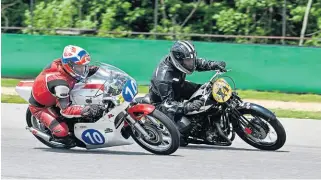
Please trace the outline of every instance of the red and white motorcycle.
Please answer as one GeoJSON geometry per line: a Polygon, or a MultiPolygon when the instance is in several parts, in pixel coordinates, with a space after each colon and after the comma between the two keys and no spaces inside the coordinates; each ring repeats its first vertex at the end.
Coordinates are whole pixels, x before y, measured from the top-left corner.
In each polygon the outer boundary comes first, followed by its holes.
{"type": "MultiPolygon", "coordinates": [[[[80,118],[70,119],[66,119],[69,128],[74,137],[78,147],[82,147],[88,149],[102,148],[107,147],[125,145],[129,145],[134,143],[130,136],[136,141],[135,142],[148,151],[157,154],[169,155],[175,152],[179,146],[179,133],[174,123],[164,114],[158,110],[153,105],[145,104],[140,104],[134,101],[135,96],[139,93],[135,80],[123,71],[113,66],[99,62],[99,68],[96,73],[83,81],[76,84],[70,95],[71,100],[73,104],[81,105],[90,104],[96,104],[103,105],[106,109],[100,118],[96,119],[91,122],[85,121],[80,118]]],[[[36,138],[46,145],[52,148],[69,148],[63,144],[53,141],[51,133],[49,129],[45,127],[42,123],[33,116],[28,108],[26,113],[27,129],[34,134],[36,138]]],[[[33,81],[22,81],[16,86],[16,90],[21,97],[27,101],[30,97],[33,81]]]]}

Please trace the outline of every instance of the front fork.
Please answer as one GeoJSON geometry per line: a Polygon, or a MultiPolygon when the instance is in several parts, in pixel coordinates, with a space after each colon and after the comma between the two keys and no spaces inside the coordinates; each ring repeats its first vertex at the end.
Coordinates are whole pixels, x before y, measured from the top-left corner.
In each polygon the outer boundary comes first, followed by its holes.
{"type": "Polygon", "coordinates": [[[128,121],[130,126],[133,127],[144,136],[145,139],[150,139],[150,136],[148,134],[138,121],[131,117],[131,115],[126,112],[123,112],[127,114],[126,118],[128,121]]]}
{"type": "Polygon", "coordinates": [[[136,130],[142,135],[143,135],[145,139],[149,139],[151,138],[144,128],[142,127],[141,122],[141,118],[147,115],[152,113],[155,109],[155,106],[148,104],[143,104],[133,103],[127,108],[125,113],[127,114],[126,117],[127,121],[131,127],[132,127],[136,130]],[[139,117],[137,117],[137,114],[139,114],[139,117]]]}

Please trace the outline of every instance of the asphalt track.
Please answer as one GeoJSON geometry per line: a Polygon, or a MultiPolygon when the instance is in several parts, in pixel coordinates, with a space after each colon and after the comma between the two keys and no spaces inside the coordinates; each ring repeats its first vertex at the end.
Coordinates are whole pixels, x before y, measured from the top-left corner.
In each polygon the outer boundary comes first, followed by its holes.
{"type": "Polygon", "coordinates": [[[2,137],[1,158],[1,178],[5,179],[14,178],[24,179],[29,178],[35,179],[38,178],[44,179],[51,178],[71,178],[75,179],[92,178],[170,178],[213,178],[217,179],[226,178],[258,178],[262,179],[279,178],[321,178],[321,121],[315,120],[307,120],[285,119],[281,120],[287,132],[287,141],[284,147],[278,151],[274,152],[261,151],[251,147],[237,137],[231,147],[216,147],[193,145],[178,149],[172,156],[160,156],[154,155],[146,151],[136,144],[127,146],[123,146],[94,150],[87,150],[78,148],[71,150],[55,150],[47,147],[36,140],[31,133],[25,130],[25,115],[26,105],[8,104],[1,104],[1,123],[2,127],[1,132],[2,137]]]}

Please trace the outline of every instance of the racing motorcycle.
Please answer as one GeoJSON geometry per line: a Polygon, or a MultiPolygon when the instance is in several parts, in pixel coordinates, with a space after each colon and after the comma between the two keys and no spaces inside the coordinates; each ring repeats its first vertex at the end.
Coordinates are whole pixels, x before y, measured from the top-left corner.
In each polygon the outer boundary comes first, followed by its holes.
{"type": "MultiPolygon", "coordinates": [[[[228,78],[234,85],[235,90],[235,83],[231,77],[222,75],[231,70],[222,69],[216,70],[216,72],[207,83],[204,84],[192,95],[188,101],[192,101],[196,99],[200,99],[204,101],[203,106],[197,111],[190,112],[186,115],[176,122],[177,127],[184,137],[184,143],[180,146],[187,146],[189,143],[194,144],[204,144],[211,145],[230,146],[235,138],[235,133],[248,144],[256,148],[263,150],[276,150],[280,148],[285,144],[286,138],[286,133],[284,128],[273,112],[259,105],[248,102],[244,102],[232,88],[228,82],[228,78]],[[271,139],[271,143],[267,141],[271,139]]],[[[138,102],[153,104],[148,94],[144,97],[139,97],[134,100],[138,102]]],[[[158,107],[157,103],[153,103],[158,107]]]]}
{"type": "MultiPolygon", "coordinates": [[[[168,155],[173,153],[178,149],[180,142],[179,133],[174,124],[167,116],[158,110],[153,105],[137,103],[133,101],[138,92],[136,81],[123,71],[111,65],[103,63],[98,63],[99,69],[91,76],[81,82],[76,84],[70,93],[70,99],[72,103],[77,105],[96,104],[104,108],[104,112],[93,119],[89,121],[85,119],[79,118],[67,119],[65,120],[76,143],[76,147],[80,147],[88,149],[92,149],[124,145],[129,145],[134,143],[134,141],[146,150],[155,154],[168,155]]],[[[70,149],[65,145],[53,140],[50,130],[46,126],[33,116],[28,108],[26,114],[27,129],[42,143],[52,148],[61,148],[70,149]]],[[[33,81],[22,81],[16,86],[16,90],[21,97],[27,101],[30,97],[33,81]]],[[[54,109],[57,113],[60,110],[54,109]]]]}

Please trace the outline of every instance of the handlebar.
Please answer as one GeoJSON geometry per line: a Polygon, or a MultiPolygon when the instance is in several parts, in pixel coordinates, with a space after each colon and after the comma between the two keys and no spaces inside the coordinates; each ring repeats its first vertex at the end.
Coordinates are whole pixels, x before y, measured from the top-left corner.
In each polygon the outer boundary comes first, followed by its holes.
{"type": "Polygon", "coordinates": [[[210,82],[212,82],[214,78],[218,75],[231,71],[233,69],[227,69],[220,67],[220,69],[215,70],[216,72],[212,77],[210,80],[210,82]]]}
{"type": "Polygon", "coordinates": [[[218,65],[217,68],[218,66],[218,70],[220,70],[222,72],[226,72],[226,69],[225,68],[218,65]]]}
{"type": "Polygon", "coordinates": [[[215,73],[222,74],[230,71],[233,69],[226,69],[222,68],[224,69],[220,69],[214,70],[217,72],[215,73]]]}
{"type": "MultiPolygon", "coordinates": [[[[223,74],[232,70],[233,69],[227,69],[220,67],[220,69],[215,70],[216,72],[212,77],[209,82],[210,83],[206,83],[205,88],[206,90],[208,86],[213,82],[214,78],[218,75],[223,74]]],[[[204,94],[202,94],[202,96],[199,100],[205,101],[204,102],[205,104],[206,98],[204,98],[204,94]]],[[[203,93],[206,93],[206,91],[203,91],[203,93]]]]}

